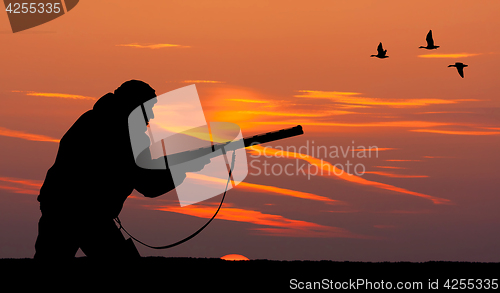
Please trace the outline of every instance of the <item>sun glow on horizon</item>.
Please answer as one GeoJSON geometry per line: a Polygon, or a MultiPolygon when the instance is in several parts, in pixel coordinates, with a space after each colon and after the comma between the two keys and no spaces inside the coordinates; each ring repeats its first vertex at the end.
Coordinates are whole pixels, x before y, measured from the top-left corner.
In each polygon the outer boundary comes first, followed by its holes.
{"type": "Polygon", "coordinates": [[[242,255],[238,254],[229,254],[222,257],[220,258],[227,261],[247,261],[250,260],[246,257],[242,255]]]}

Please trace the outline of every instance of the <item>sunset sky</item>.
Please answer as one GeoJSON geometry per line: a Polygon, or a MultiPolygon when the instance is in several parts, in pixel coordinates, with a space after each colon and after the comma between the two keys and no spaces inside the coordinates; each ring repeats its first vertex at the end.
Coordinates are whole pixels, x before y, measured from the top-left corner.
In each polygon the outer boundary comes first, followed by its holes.
{"type": "MultiPolygon", "coordinates": [[[[12,34],[6,11],[0,18],[1,53],[0,112],[0,258],[32,258],[40,213],[36,195],[57,153],[59,140],[80,115],[91,108],[97,99],[131,78],[149,82],[158,95],[195,83],[207,120],[237,123],[245,137],[302,124],[305,135],[247,149],[248,177],[228,193],[216,219],[197,237],[170,250],[152,250],[136,244],[142,256],[220,257],[236,253],[250,259],[384,261],[499,261],[500,189],[498,181],[500,134],[500,36],[500,2],[493,0],[478,1],[447,0],[397,1],[393,0],[231,1],[116,1],[84,0],[65,15],[43,25],[12,34]],[[364,166],[365,174],[360,176],[339,171],[348,164],[364,166]],[[419,49],[431,29],[438,50],[419,49]],[[381,41],[388,54],[386,59],[371,58],[381,41]],[[467,64],[463,79],[451,65],[457,61],[467,64]]],[[[120,217],[129,232],[150,245],[165,245],[179,240],[197,230],[213,215],[222,196],[191,206],[180,207],[173,193],[151,200],[135,191],[128,199],[120,217]]],[[[210,185],[214,179],[191,175],[195,179],[210,185]]],[[[101,131],[112,131],[114,121],[110,121],[101,131]]]]}

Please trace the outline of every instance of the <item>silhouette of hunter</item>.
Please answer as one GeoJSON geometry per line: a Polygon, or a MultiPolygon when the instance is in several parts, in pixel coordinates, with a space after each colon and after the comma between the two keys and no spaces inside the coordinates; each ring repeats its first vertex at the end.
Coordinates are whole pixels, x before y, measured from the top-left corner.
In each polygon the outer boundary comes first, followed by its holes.
{"type": "MultiPolygon", "coordinates": [[[[40,203],[41,216],[38,226],[38,235],[35,245],[35,259],[60,259],[73,258],[79,248],[90,258],[110,258],[139,256],[134,246],[129,246],[114,221],[119,214],[127,197],[135,190],[147,197],[156,197],[174,189],[175,185],[169,170],[149,170],[138,167],[135,162],[129,135],[128,116],[137,107],[143,103],[156,97],[155,90],[146,83],[138,80],[131,80],[124,83],[113,92],[103,96],[94,105],[92,109],[84,113],[62,137],[55,162],[48,172],[37,199],[40,203]]],[[[192,172],[201,170],[208,162],[199,162],[190,166],[192,172]]],[[[149,141],[145,128],[138,131],[149,141]]],[[[145,112],[152,113],[151,105],[145,112]]]]}

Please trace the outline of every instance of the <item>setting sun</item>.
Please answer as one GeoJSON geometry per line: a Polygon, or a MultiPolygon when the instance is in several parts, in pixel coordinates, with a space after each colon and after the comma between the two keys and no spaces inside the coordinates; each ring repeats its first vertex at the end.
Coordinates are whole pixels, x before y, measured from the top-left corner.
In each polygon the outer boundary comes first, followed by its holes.
{"type": "Polygon", "coordinates": [[[242,255],[236,254],[229,254],[222,257],[221,258],[221,259],[231,261],[244,261],[249,260],[248,258],[242,255]]]}

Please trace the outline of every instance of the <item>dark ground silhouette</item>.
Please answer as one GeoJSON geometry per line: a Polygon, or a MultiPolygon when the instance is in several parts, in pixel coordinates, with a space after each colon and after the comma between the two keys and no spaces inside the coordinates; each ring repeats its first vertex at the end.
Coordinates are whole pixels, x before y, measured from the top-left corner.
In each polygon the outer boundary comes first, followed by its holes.
{"type": "MultiPolygon", "coordinates": [[[[89,289],[96,288],[123,289],[136,289],[146,290],[153,288],[169,291],[190,291],[196,289],[222,289],[231,292],[240,292],[246,289],[259,289],[265,292],[279,292],[289,290],[300,282],[331,282],[344,285],[355,282],[359,279],[371,282],[375,285],[390,282],[395,286],[397,282],[420,282],[424,289],[437,280],[440,289],[444,289],[446,280],[450,280],[448,285],[453,285],[452,279],[458,279],[456,286],[458,290],[460,279],[472,279],[477,289],[478,280],[496,279],[498,283],[500,263],[450,262],[424,262],[420,263],[400,262],[381,262],[377,263],[363,262],[309,261],[275,261],[269,260],[227,261],[216,258],[184,258],[144,257],[133,260],[106,262],[96,262],[89,258],[83,257],[64,262],[55,262],[49,268],[31,259],[0,259],[0,270],[3,285],[16,282],[16,280],[31,280],[39,288],[41,286],[56,289],[65,282],[71,282],[71,286],[89,289]]],[[[367,289],[361,286],[357,289],[367,289]]],[[[486,281],[482,281],[483,287],[486,281]]]]}

